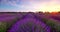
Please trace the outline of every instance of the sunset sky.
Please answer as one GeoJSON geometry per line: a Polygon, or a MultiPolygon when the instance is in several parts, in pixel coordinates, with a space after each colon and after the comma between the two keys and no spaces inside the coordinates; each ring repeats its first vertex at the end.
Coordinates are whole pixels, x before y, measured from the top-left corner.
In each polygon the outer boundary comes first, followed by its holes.
{"type": "Polygon", "coordinates": [[[47,12],[57,11],[55,12],[60,11],[60,0],[0,0],[0,12],[7,12],[5,11],[12,12],[36,12],[41,11],[46,12],[49,11],[47,12]]]}

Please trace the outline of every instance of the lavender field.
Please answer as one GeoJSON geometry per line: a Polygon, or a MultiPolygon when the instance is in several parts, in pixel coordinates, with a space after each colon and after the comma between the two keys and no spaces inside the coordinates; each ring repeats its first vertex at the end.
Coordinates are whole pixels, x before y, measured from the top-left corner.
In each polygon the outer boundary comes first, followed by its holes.
{"type": "Polygon", "coordinates": [[[44,13],[40,12],[39,14],[39,12],[35,13],[31,12],[1,12],[0,15],[0,32],[60,32],[60,13],[59,13],[55,15],[50,14],[48,13],[44,13]]]}

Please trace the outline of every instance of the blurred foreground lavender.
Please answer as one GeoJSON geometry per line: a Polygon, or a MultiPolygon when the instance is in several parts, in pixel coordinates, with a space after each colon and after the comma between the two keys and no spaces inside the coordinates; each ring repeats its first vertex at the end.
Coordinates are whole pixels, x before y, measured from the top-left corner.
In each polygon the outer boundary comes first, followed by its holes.
{"type": "Polygon", "coordinates": [[[0,13],[0,32],[60,32],[60,19],[59,21],[60,17],[60,14],[54,15],[53,15],[46,13],[39,13],[27,12],[29,13],[25,12],[14,12],[6,13],[8,12],[4,13],[0,13]]]}

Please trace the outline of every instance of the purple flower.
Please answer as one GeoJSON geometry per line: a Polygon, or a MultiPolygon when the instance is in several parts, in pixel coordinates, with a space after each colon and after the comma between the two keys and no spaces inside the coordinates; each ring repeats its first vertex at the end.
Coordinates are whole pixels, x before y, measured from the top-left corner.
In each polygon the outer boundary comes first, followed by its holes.
{"type": "Polygon", "coordinates": [[[38,20],[33,18],[25,18],[19,21],[14,25],[12,27],[9,31],[8,29],[8,32],[46,32],[44,31],[48,32],[50,31],[49,27],[48,26],[48,30],[45,24],[38,20]],[[45,27],[45,31],[44,29],[45,27]]]}

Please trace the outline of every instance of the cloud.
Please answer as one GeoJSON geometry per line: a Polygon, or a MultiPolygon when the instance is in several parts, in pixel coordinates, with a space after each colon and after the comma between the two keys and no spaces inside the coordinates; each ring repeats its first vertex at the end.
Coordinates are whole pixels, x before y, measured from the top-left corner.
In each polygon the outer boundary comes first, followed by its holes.
{"type": "Polygon", "coordinates": [[[60,8],[59,8],[60,7],[60,0],[0,0],[1,2],[0,4],[11,5],[11,6],[14,6],[18,8],[16,10],[19,10],[19,11],[22,10],[22,11],[37,11],[37,10],[40,11],[40,10],[46,10],[47,8],[51,9],[52,8],[54,7],[60,9],[60,8]],[[58,6],[59,6],[59,7],[58,6]],[[46,9],[45,9],[46,8],[46,9]]]}

